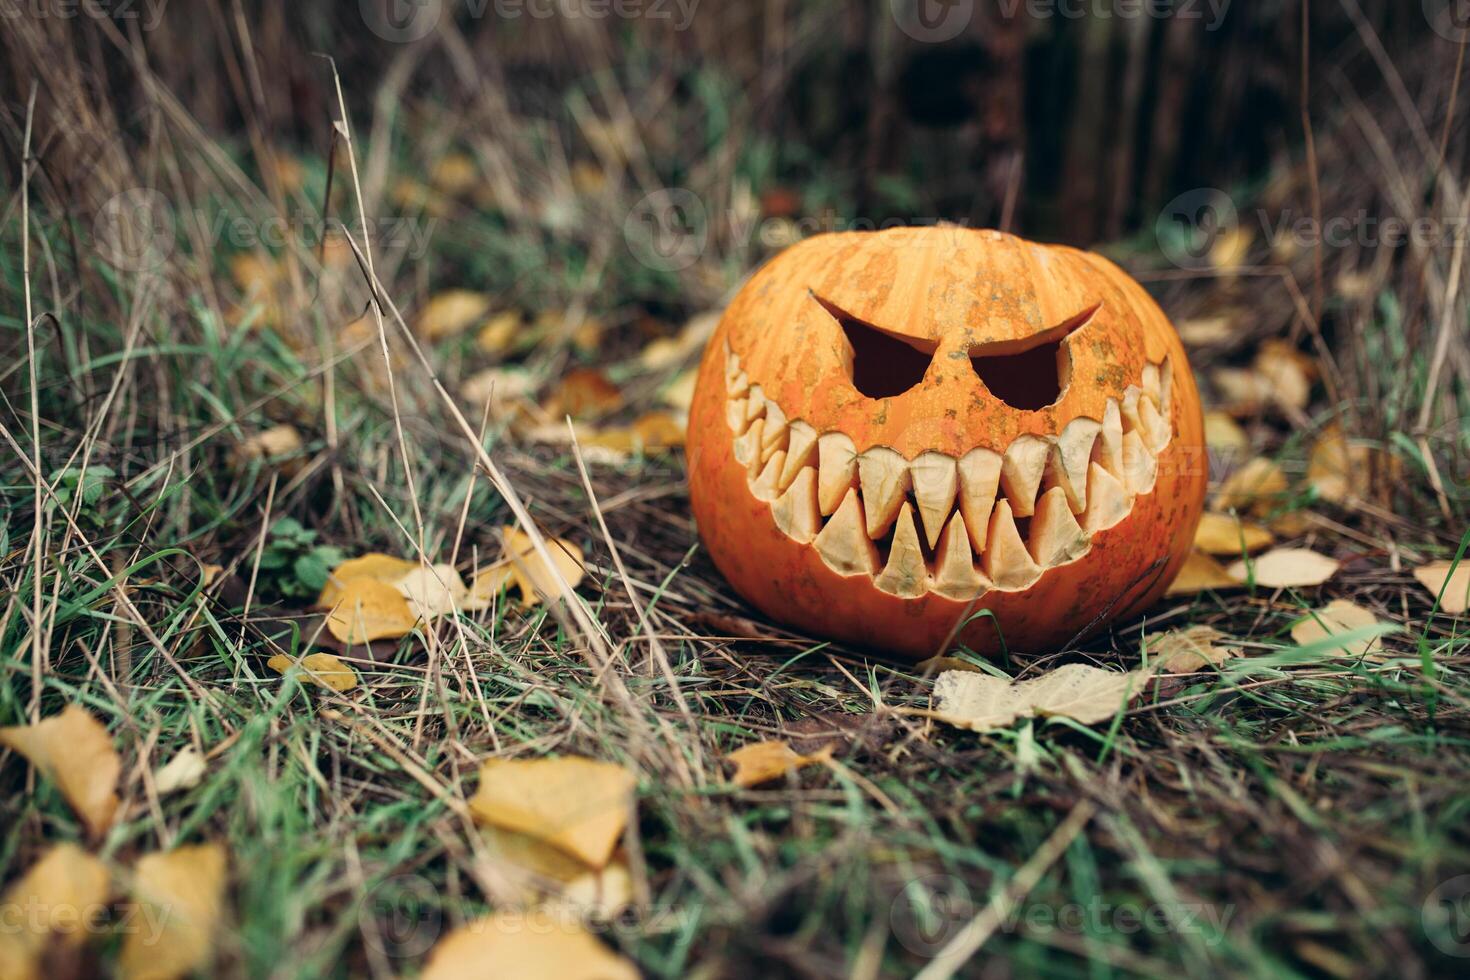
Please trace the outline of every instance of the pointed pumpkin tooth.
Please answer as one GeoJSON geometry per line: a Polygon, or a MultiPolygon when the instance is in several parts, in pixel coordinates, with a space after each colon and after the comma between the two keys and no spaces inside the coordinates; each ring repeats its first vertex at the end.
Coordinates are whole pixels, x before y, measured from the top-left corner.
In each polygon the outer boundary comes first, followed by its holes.
{"type": "Polygon", "coordinates": [[[812,541],[821,527],[821,520],[817,505],[816,484],[816,470],[810,466],[801,469],[787,490],[772,506],[772,514],[778,527],[788,536],[805,544],[812,541]]]}
{"type": "Polygon", "coordinates": [[[893,450],[885,447],[874,447],[858,457],[858,471],[869,536],[874,539],[882,537],[897,517],[909,484],[909,474],[907,464],[903,457],[893,450]]]}
{"type": "Polygon", "coordinates": [[[736,460],[747,468],[747,478],[753,480],[759,474],[761,461],[760,456],[764,419],[755,419],[741,436],[734,440],[732,452],[736,460]]]}
{"type": "Polygon", "coordinates": [[[1021,590],[1029,587],[1040,577],[1042,570],[1033,560],[1015,524],[1010,503],[1004,497],[997,502],[990,521],[988,546],[983,558],[985,573],[998,589],[1021,590]]]}
{"type": "Polygon", "coordinates": [[[1173,373],[1172,360],[1166,356],[1160,367],[1160,392],[1159,405],[1162,414],[1167,418],[1170,414],[1172,401],[1173,373]]]}
{"type": "Polygon", "coordinates": [[[850,488],[840,504],[813,541],[825,564],[839,574],[846,576],[862,574],[870,577],[878,572],[879,564],[878,550],[866,533],[863,511],[856,489],[850,488]]]}
{"type": "Polygon", "coordinates": [[[790,486],[800,470],[814,461],[817,444],[817,435],[813,427],[800,420],[790,422],[786,461],[781,478],[782,488],[790,486]]]}
{"type": "Polygon", "coordinates": [[[1138,413],[1138,403],[1142,393],[1140,388],[1130,385],[1126,390],[1120,405],[1124,433],[1140,430],[1141,424],[1138,413]]]}
{"type": "Polygon", "coordinates": [[[745,395],[748,391],[750,387],[749,378],[746,372],[740,370],[733,379],[728,382],[728,395],[735,396],[745,395]]]}
{"type": "Polygon", "coordinates": [[[981,595],[989,589],[990,583],[974,566],[966,522],[960,513],[955,513],[941,535],[937,546],[934,579],[931,590],[947,598],[967,602],[981,595]]]}
{"type": "Polygon", "coordinates": [[[766,400],[760,385],[753,385],[750,389],[747,405],[747,423],[764,414],[766,405],[766,400]]]}
{"type": "Polygon", "coordinates": [[[1161,415],[1152,397],[1146,395],[1140,399],[1138,408],[1142,434],[1146,444],[1153,453],[1160,453],[1167,447],[1172,435],[1169,424],[1161,415]]]}
{"type": "Polygon", "coordinates": [[[857,461],[855,446],[851,439],[843,433],[833,432],[820,435],[818,441],[819,471],[818,482],[819,505],[823,515],[828,516],[835,512],[844,499],[856,479],[857,461]]]}
{"type": "Polygon", "coordinates": [[[766,423],[763,436],[763,446],[767,448],[773,447],[784,448],[788,432],[788,421],[784,411],[773,401],[767,399],[765,415],[766,423]]]}
{"type": "Polygon", "coordinates": [[[1067,501],[1075,513],[1080,513],[1086,508],[1086,480],[1094,445],[1102,427],[1101,423],[1087,418],[1076,418],[1066,426],[1055,444],[1048,466],[1046,488],[1059,487],[1064,491],[1067,501]]]}
{"type": "Polygon", "coordinates": [[[925,594],[928,584],[928,570],[925,563],[911,505],[904,500],[899,512],[888,561],[883,570],[874,580],[874,585],[882,591],[906,598],[912,598],[925,594]]]}
{"type": "Polygon", "coordinates": [[[1051,445],[1048,441],[1032,436],[1021,436],[1006,450],[1001,469],[1000,482],[1016,516],[1029,517],[1034,511],[1034,505],[1044,473],[1051,445]]]}
{"type": "Polygon", "coordinates": [[[1074,517],[1066,493],[1058,486],[1045,493],[1037,505],[1029,531],[1029,550],[1035,562],[1044,569],[1067,563],[1085,554],[1091,543],[1074,517]]]}
{"type": "Polygon", "coordinates": [[[1152,397],[1157,404],[1161,399],[1161,384],[1159,366],[1150,362],[1146,362],[1141,373],[1140,385],[1144,393],[1152,397]]]}
{"type": "Polygon", "coordinates": [[[952,458],[939,452],[923,452],[909,464],[911,481],[929,546],[935,546],[954,505],[958,479],[956,461],[952,458]]]}
{"type": "Polygon", "coordinates": [[[748,401],[745,397],[738,397],[727,401],[727,421],[731,430],[738,435],[745,431],[747,419],[748,401]]]}
{"type": "Polygon", "coordinates": [[[1083,516],[1082,524],[1089,536],[1110,528],[1121,522],[1129,512],[1130,505],[1125,487],[1118,478],[1095,462],[1089,474],[1088,507],[1083,516]]]}
{"type": "Polygon", "coordinates": [[[989,450],[979,448],[972,450],[959,460],[957,466],[959,481],[959,510],[975,553],[984,552],[991,513],[994,507],[1002,465],[1002,456],[989,450]]]}
{"type": "Polygon", "coordinates": [[[1123,472],[1123,457],[1122,450],[1123,428],[1120,406],[1116,400],[1109,399],[1106,404],[1101,428],[1097,444],[1096,459],[1103,467],[1115,476],[1121,476],[1123,472]]]}
{"type": "Polygon", "coordinates": [[[779,494],[778,480],[785,463],[785,455],[783,451],[777,450],[766,463],[759,475],[750,488],[753,495],[758,499],[766,501],[774,501],[779,494]]]}
{"type": "Polygon", "coordinates": [[[727,385],[732,384],[735,378],[741,371],[740,360],[737,354],[732,351],[726,342],[725,349],[726,360],[725,365],[725,376],[727,385]]]}
{"type": "Polygon", "coordinates": [[[1124,437],[1124,484],[1130,496],[1151,493],[1157,477],[1157,460],[1145,445],[1139,431],[1127,432],[1124,437]]]}

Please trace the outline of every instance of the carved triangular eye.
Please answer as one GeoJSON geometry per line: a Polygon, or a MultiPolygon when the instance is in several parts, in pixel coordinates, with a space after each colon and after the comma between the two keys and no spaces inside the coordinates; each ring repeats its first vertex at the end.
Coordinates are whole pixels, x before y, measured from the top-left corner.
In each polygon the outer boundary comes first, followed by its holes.
{"type": "Polygon", "coordinates": [[[879,399],[900,395],[918,385],[923,378],[937,349],[936,342],[898,337],[854,317],[813,293],[813,298],[839,323],[853,350],[852,369],[852,383],[859,392],[868,398],[879,399]]]}
{"type": "Polygon", "coordinates": [[[973,345],[969,353],[972,367],[990,392],[1011,407],[1027,411],[1039,410],[1056,402],[1070,380],[1071,362],[1065,342],[1070,335],[1090,321],[1101,305],[1092,308],[1056,326],[1019,341],[1004,341],[973,345]]]}

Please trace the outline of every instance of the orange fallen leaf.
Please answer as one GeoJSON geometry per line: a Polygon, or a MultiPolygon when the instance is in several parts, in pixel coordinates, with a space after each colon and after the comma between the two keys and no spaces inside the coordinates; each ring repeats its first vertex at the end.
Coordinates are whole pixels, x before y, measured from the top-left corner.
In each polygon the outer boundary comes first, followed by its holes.
{"type": "Polygon", "coordinates": [[[205,971],[212,960],[216,946],[215,937],[223,905],[228,861],[224,847],[216,843],[180,847],[168,852],[148,854],[138,860],[133,877],[133,895],[148,917],[140,920],[159,924],[157,929],[135,929],[127,932],[118,960],[121,977],[163,980],[205,971]]]}
{"type": "Polygon", "coordinates": [[[482,764],[477,791],[468,803],[476,821],[534,837],[572,855],[594,869],[607,865],[633,809],[635,775],[623,766],[577,756],[567,756],[528,760],[488,760],[482,764]]]}
{"type": "Polygon", "coordinates": [[[1438,599],[1440,610],[1451,615],[1462,615],[1470,606],[1470,559],[1460,561],[1457,569],[1452,562],[1444,561],[1433,562],[1414,570],[1414,577],[1438,599]]]}
{"type": "Polygon", "coordinates": [[[435,189],[449,196],[464,196],[480,182],[481,178],[476,162],[465,153],[456,152],[445,155],[434,165],[430,172],[430,182],[435,189]]]}
{"type": "Polygon", "coordinates": [[[747,788],[776,779],[788,773],[808,765],[824,763],[832,757],[832,747],[828,745],[811,754],[801,754],[794,751],[785,740],[771,740],[746,745],[726,755],[725,759],[736,767],[730,779],[735,785],[747,788]]]}
{"type": "Polygon", "coordinates": [[[0,895],[0,975],[8,980],[41,980],[47,950],[54,941],[78,947],[94,934],[96,921],[105,910],[110,890],[107,866],[72,843],[62,843],[54,846],[0,895]]]}
{"type": "Polygon", "coordinates": [[[1238,589],[1241,583],[1230,576],[1222,565],[1212,557],[1199,551],[1193,551],[1188,557],[1173,581],[1166,590],[1166,596],[1191,595],[1208,590],[1238,589]]]}
{"type": "Polygon", "coordinates": [[[476,346],[483,352],[489,354],[500,354],[510,347],[524,327],[524,320],[518,311],[504,311],[489,317],[478,330],[476,336],[476,346]]]}
{"type": "MultiPolygon", "coordinates": [[[[1379,625],[1380,621],[1372,611],[1348,600],[1337,599],[1294,624],[1291,630],[1291,636],[1298,644],[1304,646],[1334,636],[1365,628],[1379,625]]],[[[1369,655],[1380,642],[1378,636],[1348,643],[1342,647],[1345,652],[1360,657],[1369,655]]]]}
{"type": "Polygon", "coordinates": [[[451,289],[433,296],[418,315],[416,323],[418,333],[431,342],[459,334],[484,318],[490,308],[491,300],[486,294],[462,289],[451,289]]]}
{"type": "Polygon", "coordinates": [[[1332,577],[1341,566],[1337,561],[1307,549],[1297,548],[1278,548],[1264,554],[1249,563],[1243,559],[1232,564],[1227,571],[1234,578],[1243,583],[1250,577],[1256,585],[1272,588],[1311,587],[1320,585],[1332,577]]]}
{"type": "Polygon", "coordinates": [[[548,398],[544,407],[547,415],[558,420],[565,414],[576,418],[596,418],[614,411],[624,403],[621,390],[599,370],[591,368],[575,368],[567,372],[548,398]]]}
{"type": "Polygon", "coordinates": [[[550,913],[525,914],[503,910],[457,928],[432,948],[421,980],[479,980],[487,975],[523,978],[557,978],[561,980],[638,980],[639,972],[632,962],[610,949],[574,919],[559,919],[550,913]]]}
{"type": "Polygon", "coordinates": [[[1243,553],[1253,553],[1272,544],[1275,539],[1268,529],[1253,522],[1243,521],[1231,515],[1207,512],[1202,517],[1194,538],[1194,549],[1213,555],[1237,556],[1243,553]]]}
{"type": "Polygon", "coordinates": [[[358,675],[354,669],[333,655],[325,653],[310,653],[296,662],[284,654],[276,654],[268,659],[267,666],[284,676],[292,667],[299,666],[303,669],[304,676],[321,687],[340,693],[353,689],[358,683],[358,675]]]}
{"type": "Polygon", "coordinates": [[[340,641],[350,644],[360,644],[379,639],[398,639],[410,633],[418,622],[405,596],[394,586],[372,578],[354,578],[345,582],[327,618],[327,630],[340,641]]]}
{"type": "Polygon", "coordinates": [[[0,728],[0,743],[25,757],[46,778],[56,784],[73,809],[84,822],[92,838],[100,838],[112,825],[120,802],[116,792],[122,762],[105,727],[83,708],[72,704],[58,714],[31,725],[0,728]]]}

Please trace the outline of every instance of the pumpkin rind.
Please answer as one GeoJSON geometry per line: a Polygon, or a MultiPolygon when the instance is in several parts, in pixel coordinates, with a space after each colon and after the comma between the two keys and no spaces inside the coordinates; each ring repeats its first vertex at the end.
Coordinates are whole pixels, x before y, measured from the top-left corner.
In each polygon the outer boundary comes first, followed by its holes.
{"type": "Polygon", "coordinates": [[[1158,598],[1186,556],[1203,505],[1205,471],[1199,398],[1180,343],[1167,318],[1139,285],[1106,259],[1069,248],[1037,245],[997,232],[942,227],[817,236],[789,249],[758,271],[726,310],[701,364],[689,427],[691,501],[702,538],[721,572],[747,600],[781,622],[878,651],[923,659],[957,637],[974,651],[1023,650],[1045,650],[1144,609],[1158,598]],[[1062,343],[1070,370],[1054,403],[1033,411],[1014,408],[990,393],[970,362],[971,352],[1020,350],[1068,321],[1081,323],[1062,343]],[[900,394],[869,399],[853,385],[853,350],[833,309],[934,353],[920,382],[900,394]],[[975,578],[965,575],[956,538],[963,528],[975,578]],[[990,485],[996,498],[981,529],[990,485]],[[1097,487],[1098,507],[1087,507],[1091,487],[1097,487]],[[867,532],[867,543],[854,536],[850,524],[867,532]],[[1121,505],[1106,493],[1130,495],[1121,505]]]}

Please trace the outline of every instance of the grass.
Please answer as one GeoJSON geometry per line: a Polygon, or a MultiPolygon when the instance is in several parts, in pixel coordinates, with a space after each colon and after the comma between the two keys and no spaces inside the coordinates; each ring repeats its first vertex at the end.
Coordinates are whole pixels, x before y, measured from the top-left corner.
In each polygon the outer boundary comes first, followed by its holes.
{"type": "MultiPolygon", "coordinates": [[[[120,869],[140,853],[200,839],[224,841],[231,856],[228,914],[217,957],[221,976],[386,976],[416,972],[433,940],[492,906],[472,833],[458,813],[483,758],[578,753],[628,764],[638,772],[638,819],[626,839],[637,909],[597,928],[652,976],[912,975],[970,923],[987,931],[975,975],[1437,975],[1462,962],[1444,953],[1438,887],[1469,870],[1470,630],[1441,613],[1407,573],[1421,558],[1463,556],[1465,502],[1453,487],[1442,514],[1424,464],[1403,447],[1408,477],[1373,506],[1347,511],[1308,497],[1293,504],[1320,516],[1299,538],[1346,561],[1344,574],[1314,593],[1253,591],[1172,600],[1061,655],[1016,650],[995,666],[1026,677],[1068,659],[1128,669],[1141,659],[1143,632],[1208,623],[1239,639],[1248,655],[1217,670],[1159,680],[1111,724],[1090,728],[1053,718],[980,737],[903,713],[930,703],[924,673],[785,632],[741,604],[697,544],[678,454],[591,467],[592,488],[628,574],[619,575],[570,451],[491,423],[479,443],[544,531],[579,542],[590,565],[580,596],[607,639],[608,670],[575,616],[506,602],[428,634],[343,653],[364,681],[351,695],[333,695],[264,666],[273,651],[301,652],[317,630],[294,557],[321,547],[484,562],[513,512],[388,319],[381,345],[361,274],[341,250],[319,264],[312,242],[271,252],[289,273],[263,297],[241,288],[232,260],[255,250],[190,238],[193,216],[243,215],[258,229],[280,217],[259,150],[173,128],[139,167],[170,188],[178,233],[159,269],[117,268],[54,180],[33,170],[32,274],[21,269],[21,209],[0,211],[0,327],[9,350],[0,419],[16,445],[0,455],[5,521],[0,530],[0,723],[15,724],[81,703],[106,723],[124,756],[124,813],[99,850],[120,869]],[[731,787],[721,756],[747,742],[783,736],[805,744],[837,735],[837,761],[758,790],[731,787]],[[1339,595],[1361,602],[1401,629],[1384,639],[1384,660],[1363,660],[1331,642],[1297,648],[1290,624],[1339,595]],[[210,759],[200,785],[160,799],[150,773],[191,744],[210,759]],[[301,447],[270,461],[241,452],[251,435],[285,422],[305,434],[301,447]],[[669,663],[665,671],[629,598],[630,587],[669,663]],[[26,323],[25,292],[48,317],[26,323]],[[38,515],[34,454],[47,481],[38,515]]],[[[607,365],[637,414],[687,363],[649,372],[637,360],[649,334],[715,302],[759,256],[714,247],[692,275],[642,267],[621,247],[621,218],[636,189],[617,186],[574,205],[574,230],[537,235],[497,208],[452,201],[435,231],[428,213],[404,214],[430,233],[428,254],[407,256],[375,244],[387,296],[406,309],[436,288],[471,285],[535,312],[591,307],[609,325],[595,354],[553,329],[509,356],[546,380],[579,363],[607,365]]],[[[56,789],[11,754],[0,757],[0,880],[12,880],[50,843],[85,836],[56,789]]],[[[1430,362],[1388,282],[1361,343],[1413,353],[1405,370],[1368,358],[1384,404],[1419,406],[1430,362]]],[[[333,172],[333,214],[355,229],[354,180],[337,143],[335,159],[303,152],[305,181],[281,197],[288,213],[317,215],[333,172]]],[[[1176,317],[1250,300],[1233,280],[1155,278],[1176,317]]],[[[431,368],[450,390],[489,359],[462,336],[430,347],[431,368]]],[[[1300,467],[1311,440],[1291,420],[1259,418],[1257,443],[1300,467]]],[[[1463,414],[1430,447],[1451,464],[1466,452],[1463,414]]],[[[92,189],[107,199],[119,178],[104,155],[92,189]]],[[[392,155],[389,175],[423,174],[427,160],[392,155]]],[[[1338,413],[1317,388],[1312,423],[1338,413]]],[[[1196,351],[1201,371],[1239,352],[1196,351]]],[[[393,196],[387,178],[366,189],[369,201],[393,196]]],[[[1363,385],[1350,406],[1374,422],[1363,385]]],[[[764,166],[769,147],[751,143],[749,166],[764,166]]],[[[115,939],[86,954],[110,961],[115,939]]],[[[528,135],[512,145],[551,154],[528,135]]],[[[740,133],[710,132],[711,147],[740,133]]]]}

